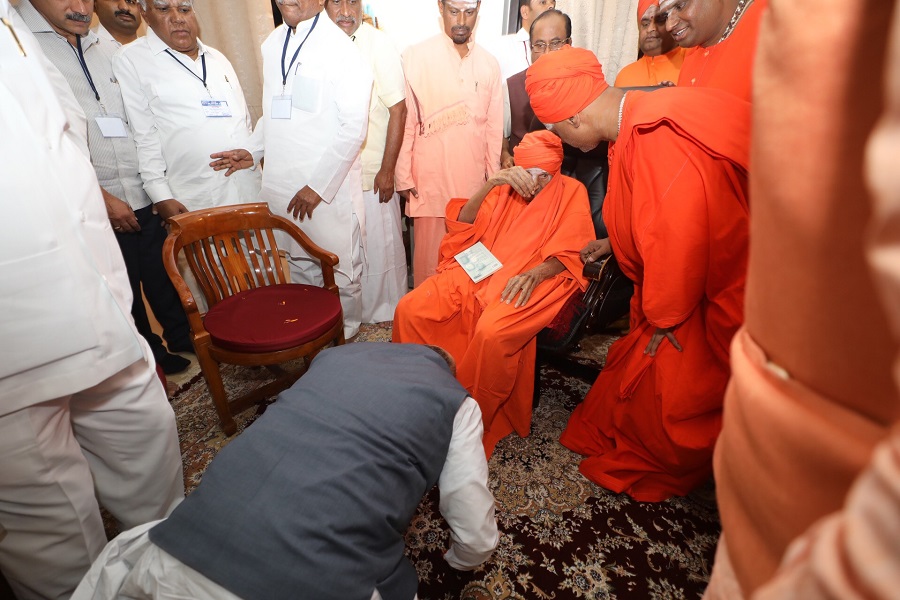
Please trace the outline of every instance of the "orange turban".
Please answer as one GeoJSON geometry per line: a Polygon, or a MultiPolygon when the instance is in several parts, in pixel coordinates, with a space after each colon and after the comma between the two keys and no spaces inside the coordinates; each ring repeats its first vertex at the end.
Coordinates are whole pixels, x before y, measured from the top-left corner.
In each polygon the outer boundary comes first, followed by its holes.
{"type": "Polygon", "coordinates": [[[549,131],[543,130],[526,134],[514,150],[515,165],[525,168],[540,168],[554,176],[560,172],[563,159],[563,149],[561,139],[549,131]]]}
{"type": "Polygon", "coordinates": [[[580,112],[609,87],[604,77],[600,63],[594,54],[589,50],[570,47],[564,47],[557,51],[544,53],[526,72],[526,88],[533,111],[542,123],[556,123],[567,119],[580,112]]]}
{"type": "Polygon", "coordinates": [[[640,22],[642,18],[648,9],[652,6],[657,5],[658,0],[639,0],[637,12],[637,20],[640,22]]]}

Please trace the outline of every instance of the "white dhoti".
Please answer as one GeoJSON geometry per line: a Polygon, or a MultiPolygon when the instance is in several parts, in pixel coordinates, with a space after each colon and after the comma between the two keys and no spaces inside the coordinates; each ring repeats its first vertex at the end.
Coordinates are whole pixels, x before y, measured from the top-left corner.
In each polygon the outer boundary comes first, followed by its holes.
{"type": "Polygon", "coordinates": [[[364,191],[366,226],[365,253],[362,270],[362,323],[375,323],[393,320],[394,311],[400,299],[408,290],[406,257],[402,234],[402,224],[399,197],[396,193],[388,203],[380,203],[378,193],[371,191],[364,191]]]}

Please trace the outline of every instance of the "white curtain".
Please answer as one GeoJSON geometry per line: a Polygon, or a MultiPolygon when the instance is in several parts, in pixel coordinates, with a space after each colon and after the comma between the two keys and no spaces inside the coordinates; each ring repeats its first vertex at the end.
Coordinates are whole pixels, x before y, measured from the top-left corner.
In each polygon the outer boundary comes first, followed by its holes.
{"type": "Polygon", "coordinates": [[[193,0],[201,29],[200,37],[203,42],[222,52],[231,62],[241,82],[254,124],[262,114],[261,104],[262,86],[262,59],[260,49],[261,44],[274,28],[272,9],[270,0],[193,0]]]}
{"type": "Polygon", "coordinates": [[[557,0],[557,8],[570,16],[572,20],[574,46],[593,50],[601,63],[607,80],[612,83],[621,68],[637,59],[638,45],[637,8],[638,0],[557,0]]]}

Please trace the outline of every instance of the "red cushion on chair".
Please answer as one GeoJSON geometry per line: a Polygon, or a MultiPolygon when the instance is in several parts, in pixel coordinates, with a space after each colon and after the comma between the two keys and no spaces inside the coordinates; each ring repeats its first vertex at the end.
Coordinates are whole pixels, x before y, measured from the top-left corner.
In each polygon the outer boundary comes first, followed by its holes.
{"type": "Polygon", "coordinates": [[[318,337],[334,326],[342,317],[340,300],[335,294],[320,287],[301,284],[280,284],[247,290],[225,299],[210,309],[205,318],[204,324],[215,345],[234,351],[258,353],[273,352],[301,345],[318,337]]]}

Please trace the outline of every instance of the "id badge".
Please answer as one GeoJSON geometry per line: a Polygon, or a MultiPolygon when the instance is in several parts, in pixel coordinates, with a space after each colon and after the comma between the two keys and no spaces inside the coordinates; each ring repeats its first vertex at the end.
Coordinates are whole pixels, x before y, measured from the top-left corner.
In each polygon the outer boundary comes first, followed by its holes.
{"type": "Polygon", "coordinates": [[[272,101],[271,119],[291,119],[292,107],[292,99],[290,95],[283,95],[279,96],[273,96],[272,101]]]}
{"type": "Polygon", "coordinates": [[[114,115],[102,115],[94,118],[101,131],[104,138],[125,138],[128,136],[125,124],[121,117],[114,115]]]}
{"type": "Polygon", "coordinates": [[[204,113],[207,118],[216,118],[231,117],[232,114],[227,101],[223,100],[209,99],[201,100],[201,105],[204,113]]]}

